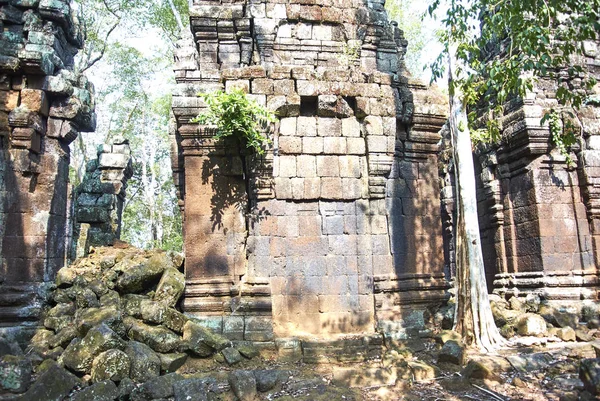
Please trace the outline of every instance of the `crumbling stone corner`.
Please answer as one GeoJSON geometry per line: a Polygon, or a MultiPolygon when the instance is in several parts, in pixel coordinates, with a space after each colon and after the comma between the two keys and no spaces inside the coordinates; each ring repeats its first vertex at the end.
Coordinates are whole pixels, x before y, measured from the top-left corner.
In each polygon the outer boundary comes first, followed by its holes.
{"type": "Polygon", "coordinates": [[[77,258],[86,256],[91,246],[106,246],[113,245],[115,241],[120,238],[122,216],[127,182],[133,175],[130,146],[128,140],[121,137],[113,140],[111,144],[105,144],[98,147],[98,158],[87,163],[85,175],[81,185],[77,187],[74,193],[74,220],[73,239],[71,247],[71,258],[77,258]]]}

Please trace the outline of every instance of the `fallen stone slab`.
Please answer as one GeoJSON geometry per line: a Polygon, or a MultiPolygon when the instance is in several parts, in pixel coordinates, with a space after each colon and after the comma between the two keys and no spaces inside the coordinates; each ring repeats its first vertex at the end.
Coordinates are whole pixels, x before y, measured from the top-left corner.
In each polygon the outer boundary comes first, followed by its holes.
{"type": "Polygon", "coordinates": [[[546,368],[550,365],[554,358],[550,353],[536,353],[527,355],[528,354],[513,355],[506,357],[506,358],[515,369],[522,372],[527,372],[546,368]]]}

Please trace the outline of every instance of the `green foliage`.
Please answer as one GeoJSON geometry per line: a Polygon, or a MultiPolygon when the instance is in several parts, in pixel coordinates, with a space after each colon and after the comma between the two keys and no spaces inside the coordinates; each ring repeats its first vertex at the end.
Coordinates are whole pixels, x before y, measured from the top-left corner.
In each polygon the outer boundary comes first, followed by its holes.
{"type": "Polygon", "coordinates": [[[228,93],[219,91],[199,95],[207,105],[207,110],[192,121],[200,123],[217,126],[217,133],[214,138],[234,137],[245,143],[247,148],[253,149],[257,154],[263,154],[265,147],[272,142],[265,133],[270,123],[276,121],[275,113],[259,105],[256,101],[249,99],[242,90],[235,89],[228,93]]]}
{"type": "MultiPolygon", "coordinates": [[[[560,84],[555,94],[560,105],[577,109],[585,102],[587,93],[596,83],[594,78],[584,73],[584,68],[576,62],[582,50],[582,41],[597,40],[600,29],[600,0],[523,0],[519,1],[495,0],[450,1],[443,22],[447,29],[443,38],[446,49],[431,66],[434,80],[443,76],[450,46],[455,46],[458,65],[449,88],[451,94],[456,87],[464,94],[464,102],[472,108],[484,104],[491,109],[497,109],[516,96],[522,97],[533,88],[535,76],[556,80],[560,84]]],[[[571,140],[569,135],[553,133],[553,141],[560,148],[568,149],[571,140]]],[[[428,11],[432,15],[441,7],[440,0],[434,0],[428,11]]],[[[488,135],[491,139],[497,135],[488,135]]]]}

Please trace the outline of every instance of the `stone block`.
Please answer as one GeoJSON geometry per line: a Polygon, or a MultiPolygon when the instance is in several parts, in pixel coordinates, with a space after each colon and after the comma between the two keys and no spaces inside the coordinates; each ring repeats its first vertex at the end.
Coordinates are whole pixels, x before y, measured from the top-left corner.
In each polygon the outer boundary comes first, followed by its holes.
{"type": "MultiPolygon", "coordinates": [[[[308,178],[312,178],[317,177],[317,167],[316,156],[306,155],[301,155],[296,158],[297,163],[296,172],[298,177],[308,178]]],[[[302,138],[293,138],[299,140],[302,138]]]]}
{"type": "Polygon", "coordinates": [[[295,93],[295,85],[293,80],[289,79],[286,79],[282,80],[275,80],[273,83],[274,94],[279,95],[290,95],[295,93]]]}
{"type": "Polygon", "coordinates": [[[233,90],[240,90],[244,92],[245,93],[250,93],[250,81],[248,80],[228,80],[225,84],[225,92],[229,93],[233,90]]]}
{"type": "Polygon", "coordinates": [[[377,136],[384,135],[383,126],[383,121],[381,117],[368,115],[370,116],[365,117],[364,120],[365,133],[369,136],[377,136]]]}
{"type": "MultiPolygon", "coordinates": [[[[340,177],[340,171],[339,156],[316,156],[316,169],[318,177],[340,177]]],[[[324,139],[329,139],[328,137],[324,139]]]]}
{"type": "Polygon", "coordinates": [[[339,171],[340,177],[345,177],[360,178],[361,174],[360,159],[358,156],[343,156],[338,158],[339,162],[339,171]]]}
{"type": "Polygon", "coordinates": [[[275,187],[275,194],[278,199],[290,199],[293,197],[292,194],[291,179],[287,178],[277,177],[274,179],[275,187]]]}
{"type": "Polygon", "coordinates": [[[24,107],[33,112],[39,113],[45,116],[48,116],[49,110],[49,103],[45,91],[41,90],[31,89],[23,89],[21,92],[21,100],[20,105],[24,107]]]}
{"type": "Polygon", "coordinates": [[[298,80],[297,82],[296,80],[296,87],[298,95],[303,96],[307,96],[311,97],[313,96],[317,96],[319,92],[317,84],[313,81],[302,80],[298,80]]]}
{"type": "Polygon", "coordinates": [[[296,136],[297,118],[295,117],[288,117],[286,118],[282,118],[280,121],[280,126],[279,131],[280,135],[285,136],[296,136]]]}
{"type": "Polygon", "coordinates": [[[321,194],[321,178],[304,178],[304,199],[318,199],[321,194]]]}
{"type": "Polygon", "coordinates": [[[368,188],[364,181],[360,179],[354,178],[342,178],[342,187],[344,188],[343,199],[357,199],[362,197],[366,197],[368,194],[368,188]]]}
{"type": "Polygon", "coordinates": [[[321,179],[321,197],[325,199],[342,199],[342,191],[343,191],[341,179],[337,177],[325,177],[321,179]]]}
{"type": "Polygon", "coordinates": [[[274,93],[273,84],[273,80],[265,78],[260,78],[252,80],[251,92],[255,94],[261,94],[270,95],[274,93]]]}
{"type": "Polygon", "coordinates": [[[357,117],[348,117],[350,118],[345,118],[341,120],[342,126],[342,136],[349,137],[360,137],[361,133],[361,129],[360,124],[356,118],[357,117]]]}
{"type": "Polygon", "coordinates": [[[302,137],[302,145],[303,153],[308,154],[322,154],[324,150],[324,141],[323,143],[324,138],[318,137],[302,137]]]}
{"type": "Polygon", "coordinates": [[[300,215],[302,216],[298,216],[299,228],[299,236],[321,236],[321,228],[322,220],[321,216],[316,215],[314,216],[304,216],[300,215]]]}
{"type": "Polygon", "coordinates": [[[336,137],[342,135],[342,125],[341,120],[335,118],[331,118],[325,117],[323,118],[318,118],[317,125],[317,135],[324,137],[336,137]]]}
{"type": "Polygon", "coordinates": [[[366,152],[366,143],[364,138],[357,138],[351,137],[353,138],[346,138],[346,144],[347,152],[348,154],[359,155],[364,155],[366,152]]]}
{"type": "Polygon", "coordinates": [[[304,178],[292,178],[291,181],[292,191],[292,195],[294,199],[298,200],[302,200],[304,197],[304,178]]]}
{"type": "Polygon", "coordinates": [[[341,155],[347,153],[347,143],[346,138],[342,137],[323,137],[324,147],[324,153],[329,154],[336,154],[341,155]]]}
{"type": "Polygon", "coordinates": [[[319,95],[317,103],[317,112],[318,116],[323,117],[335,117],[337,108],[338,98],[336,95],[319,95]]]}
{"type": "Polygon", "coordinates": [[[279,137],[279,149],[282,154],[298,154],[302,153],[302,138],[298,137],[284,136],[279,137]]]}
{"type": "Polygon", "coordinates": [[[312,137],[317,136],[317,119],[314,117],[304,117],[302,116],[297,118],[297,126],[296,135],[304,137],[312,137]]]}
{"type": "Polygon", "coordinates": [[[296,177],[296,156],[279,156],[279,177],[296,177]]]}
{"type": "Polygon", "coordinates": [[[340,235],[344,234],[344,216],[338,215],[332,216],[325,216],[324,219],[323,230],[323,234],[332,235],[340,235]]]}

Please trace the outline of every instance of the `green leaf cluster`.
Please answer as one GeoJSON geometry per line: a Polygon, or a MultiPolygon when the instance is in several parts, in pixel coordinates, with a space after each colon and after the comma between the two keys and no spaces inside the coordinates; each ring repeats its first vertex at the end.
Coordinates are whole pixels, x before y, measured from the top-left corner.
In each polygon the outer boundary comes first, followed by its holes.
{"type": "Polygon", "coordinates": [[[254,150],[257,154],[263,154],[267,145],[271,143],[266,133],[271,122],[276,122],[275,113],[258,104],[255,100],[251,99],[241,89],[235,89],[227,93],[221,91],[199,94],[207,106],[206,110],[192,121],[202,124],[218,126],[215,138],[235,137],[245,144],[247,148],[254,150]]]}
{"type": "MultiPolygon", "coordinates": [[[[591,88],[597,83],[594,77],[585,73],[581,58],[583,41],[598,40],[600,29],[600,0],[450,0],[442,22],[447,28],[443,36],[446,49],[431,66],[434,80],[444,75],[449,46],[456,46],[457,69],[449,88],[451,94],[457,87],[464,95],[464,101],[472,111],[480,107],[495,111],[489,117],[494,118],[508,101],[516,97],[523,97],[532,90],[536,79],[543,78],[558,82],[556,97],[559,105],[576,109],[584,104],[591,88]]],[[[565,135],[553,135],[553,141],[559,148],[568,149],[568,143],[564,141],[565,135]]],[[[429,8],[430,16],[442,7],[441,0],[435,0],[429,8]]],[[[492,139],[499,139],[498,132],[487,136],[492,139]]],[[[481,123],[480,119],[472,117],[471,122],[481,123]]]]}

